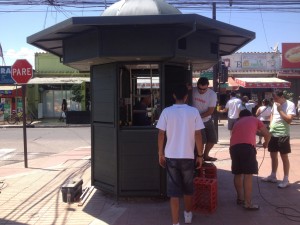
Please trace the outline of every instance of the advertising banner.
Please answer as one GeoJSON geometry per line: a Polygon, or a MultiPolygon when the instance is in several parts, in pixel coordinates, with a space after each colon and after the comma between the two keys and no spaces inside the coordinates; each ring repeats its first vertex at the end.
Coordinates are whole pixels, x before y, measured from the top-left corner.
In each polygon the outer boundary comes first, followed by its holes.
{"type": "Polygon", "coordinates": [[[16,82],[12,79],[11,74],[11,67],[9,66],[0,66],[0,84],[13,84],[16,82]]]}
{"type": "Polygon", "coordinates": [[[235,71],[256,70],[279,70],[281,67],[281,61],[280,54],[273,52],[269,52],[271,53],[237,53],[230,55],[226,56],[222,56],[222,60],[225,64],[228,67],[229,71],[235,71]]]}
{"type": "Polygon", "coordinates": [[[300,43],[282,43],[282,68],[300,68],[300,43]]]}

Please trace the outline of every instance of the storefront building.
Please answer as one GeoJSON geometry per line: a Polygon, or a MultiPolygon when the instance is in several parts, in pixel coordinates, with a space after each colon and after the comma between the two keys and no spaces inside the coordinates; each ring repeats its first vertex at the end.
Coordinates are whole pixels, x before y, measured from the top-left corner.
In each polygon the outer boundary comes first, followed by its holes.
{"type": "Polygon", "coordinates": [[[220,88],[220,104],[225,105],[228,99],[228,93],[233,90],[235,90],[241,94],[239,95],[246,95],[250,98],[257,101],[259,103],[265,98],[271,98],[271,94],[274,89],[281,88],[289,91],[289,92],[293,91],[297,96],[297,89],[293,88],[295,84],[289,80],[283,79],[285,77],[279,76],[280,71],[282,71],[282,53],[278,52],[257,52],[235,53],[231,55],[225,56],[222,57],[222,61],[228,69],[228,77],[227,88],[225,89],[220,88]]]}
{"type": "Polygon", "coordinates": [[[278,78],[286,80],[292,83],[290,90],[290,92],[294,93],[294,103],[297,103],[298,99],[298,96],[300,96],[300,43],[282,43],[282,65],[281,70],[278,71],[277,76],[278,78]]]}
{"type": "Polygon", "coordinates": [[[15,110],[16,112],[20,112],[22,109],[22,91],[21,86],[12,85],[8,85],[6,86],[0,86],[0,97],[1,101],[0,102],[1,106],[0,111],[1,109],[0,117],[1,115],[0,121],[2,121],[15,110]]]}
{"type": "Polygon", "coordinates": [[[18,112],[22,111],[22,91],[21,86],[17,86],[14,82],[14,81],[11,76],[11,67],[9,66],[0,66],[0,122],[3,122],[5,118],[13,112],[18,112]]]}
{"type": "Polygon", "coordinates": [[[62,64],[58,56],[48,53],[35,53],[35,66],[34,77],[27,83],[27,96],[28,108],[39,118],[58,118],[61,114],[61,107],[62,99],[67,99],[68,111],[84,111],[89,110],[89,84],[90,82],[89,73],[80,72],[77,70],[62,64]],[[74,87],[80,88],[81,92],[82,100],[79,102],[73,100],[74,94],[74,87]]]}

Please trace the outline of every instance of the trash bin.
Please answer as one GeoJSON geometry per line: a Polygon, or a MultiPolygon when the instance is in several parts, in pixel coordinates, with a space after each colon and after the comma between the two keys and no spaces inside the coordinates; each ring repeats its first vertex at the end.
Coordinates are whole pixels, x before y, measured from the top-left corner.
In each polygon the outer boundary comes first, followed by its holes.
{"type": "Polygon", "coordinates": [[[63,202],[67,202],[70,203],[79,201],[79,199],[82,193],[82,188],[83,180],[81,179],[73,179],[75,180],[71,180],[63,184],[61,189],[62,193],[63,202]]]}

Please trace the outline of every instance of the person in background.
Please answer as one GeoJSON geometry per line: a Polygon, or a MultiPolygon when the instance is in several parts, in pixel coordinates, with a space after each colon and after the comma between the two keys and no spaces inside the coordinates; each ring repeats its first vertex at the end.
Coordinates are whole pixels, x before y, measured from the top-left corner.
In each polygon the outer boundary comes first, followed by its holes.
{"type": "MultiPolygon", "coordinates": [[[[259,107],[256,112],[256,116],[259,120],[263,122],[269,131],[270,120],[270,117],[272,112],[271,111],[272,109],[269,104],[270,104],[269,100],[265,99],[262,102],[262,106],[259,107]]],[[[259,138],[259,142],[256,144],[262,144],[261,139],[262,141],[262,135],[258,134],[259,138]]]]}
{"type": "Polygon", "coordinates": [[[64,99],[62,100],[61,111],[61,115],[59,119],[59,121],[65,122],[64,121],[64,120],[66,117],[67,111],[68,111],[66,99],[64,99]]]}
{"type": "Polygon", "coordinates": [[[179,225],[179,198],[183,196],[185,209],[184,214],[185,223],[192,223],[192,205],[193,185],[195,156],[194,151],[196,143],[197,152],[196,161],[198,170],[202,165],[203,149],[201,131],[204,127],[204,125],[197,109],[193,107],[189,106],[185,103],[188,97],[188,89],[186,85],[180,85],[174,89],[173,96],[175,100],[175,104],[163,110],[160,116],[156,127],[159,129],[158,136],[158,147],[159,163],[167,172],[167,194],[170,199],[170,205],[173,225],[179,225]],[[164,149],[165,140],[167,141],[164,149]]]}
{"type": "Polygon", "coordinates": [[[0,102],[0,115],[4,114],[4,103],[0,102]]]}
{"type": "Polygon", "coordinates": [[[234,124],[237,120],[239,116],[240,111],[239,106],[241,104],[241,100],[240,99],[236,97],[236,93],[235,92],[231,92],[230,95],[230,100],[226,103],[225,108],[219,111],[220,112],[228,112],[228,130],[230,130],[230,134],[231,136],[233,126],[234,124]]]}
{"type": "Polygon", "coordinates": [[[300,113],[300,97],[299,95],[297,105],[297,109],[298,117],[297,117],[299,121],[300,113]]]}
{"type": "Polygon", "coordinates": [[[4,103],[0,102],[0,121],[4,121],[4,103]]]}
{"type": "Polygon", "coordinates": [[[193,106],[199,110],[199,113],[201,117],[205,127],[202,131],[202,138],[204,145],[205,143],[204,152],[204,158],[203,156],[204,161],[213,161],[217,160],[216,158],[208,156],[210,151],[217,142],[217,136],[216,132],[212,118],[212,114],[213,114],[216,107],[217,101],[217,96],[215,92],[209,88],[208,89],[209,83],[209,82],[207,78],[206,77],[202,77],[198,79],[197,85],[198,86],[193,88],[193,106]]]}
{"type": "Polygon", "coordinates": [[[237,205],[243,205],[244,208],[248,210],[258,210],[260,206],[253,204],[251,200],[252,196],[252,192],[253,174],[258,174],[258,163],[256,159],[256,154],[257,154],[255,146],[256,144],[256,134],[258,130],[264,138],[263,148],[267,148],[270,138],[270,134],[264,124],[260,120],[253,116],[249,110],[245,109],[240,112],[238,121],[235,124],[232,130],[232,135],[230,139],[230,155],[232,160],[232,164],[231,168],[234,175],[234,185],[236,190],[237,196],[237,205]]]}
{"type": "Polygon", "coordinates": [[[242,109],[246,109],[249,110],[252,114],[252,112],[256,105],[255,101],[251,100],[249,100],[248,95],[247,97],[246,95],[242,97],[241,101],[242,101],[240,105],[239,106],[240,111],[244,110],[242,109]]]}
{"type": "Polygon", "coordinates": [[[290,165],[288,155],[291,151],[290,140],[290,125],[296,113],[296,111],[294,103],[286,99],[285,98],[282,90],[275,90],[272,95],[274,102],[272,109],[272,112],[270,120],[271,121],[270,126],[271,139],[268,146],[268,151],[270,152],[272,168],[271,174],[267,177],[263,178],[262,181],[268,182],[277,183],[277,179],[276,174],[278,167],[278,153],[279,151],[282,160],[284,176],[282,181],[278,185],[279,188],[286,188],[289,184],[289,173],[290,165]]]}
{"type": "Polygon", "coordinates": [[[141,101],[137,102],[137,103],[133,108],[133,118],[132,125],[135,126],[147,126],[151,125],[151,119],[148,115],[147,109],[151,103],[151,94],[150,90],[146,90],[141,93],[143,97],[142,96],[141,101]]]}

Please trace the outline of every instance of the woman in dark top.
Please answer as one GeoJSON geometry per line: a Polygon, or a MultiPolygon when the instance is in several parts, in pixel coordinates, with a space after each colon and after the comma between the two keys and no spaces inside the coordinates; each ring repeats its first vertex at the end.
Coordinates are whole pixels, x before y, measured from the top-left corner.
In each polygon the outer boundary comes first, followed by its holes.
{"type": "Polygon", "coordinates": [[[61,116],[59,120],[63,122],[64,122],[65,117],[66,119],[66,114],[68,109],[67,108],[67,104],[66,99],[63,99],[61,107],[61,112],[62,110],[61,115],[61,116]]]}

